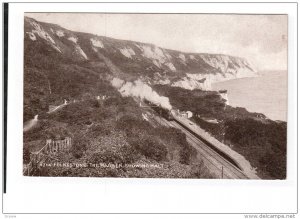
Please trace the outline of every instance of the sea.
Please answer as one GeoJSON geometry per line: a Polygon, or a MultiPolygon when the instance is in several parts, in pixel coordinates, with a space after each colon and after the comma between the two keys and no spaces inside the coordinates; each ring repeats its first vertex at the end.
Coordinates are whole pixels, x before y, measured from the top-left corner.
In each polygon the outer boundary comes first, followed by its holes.
{"type": "Polygon", "coordinates": [[[237,106],[246,108],[250,112],[255,112],[262,113],[272,120],[276,120],[287,121],[287,93],[288,89],[287,82],[287,71],[265,71],[263,72],[259,72],[259,77],[253,77],[237,79],[222,82],[214,83],[212,86],[213,90],[227,90],[229,102],[229,105],[233,106],[237,106]]]}

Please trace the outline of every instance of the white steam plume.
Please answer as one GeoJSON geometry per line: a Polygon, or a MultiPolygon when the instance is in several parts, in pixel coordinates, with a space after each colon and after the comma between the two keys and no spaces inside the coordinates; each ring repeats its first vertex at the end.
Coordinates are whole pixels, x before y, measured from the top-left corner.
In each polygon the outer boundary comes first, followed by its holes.
{"type": "Polygon", "coordinates": [[[120,89],[123,84],[124,84],[124,80],[117,78],[113,78],[113,80],[111,82],[113,86],[119,89],[119,87],[120,89]]]}
{"type": "Polygon", "coordinates": [[[157,92],[153,91],[151,87],[144,83],[140,80],[137,80],[133,82],[126,82],[123,80],[118,78],[114,78],[111,82],[114,87],[116,87],[123,97],[124,96],[129,96],[138,97],[141,99],[145,99],[166,109],[171,110],[172,108],[168,97],[160,96],[157,92]]]}

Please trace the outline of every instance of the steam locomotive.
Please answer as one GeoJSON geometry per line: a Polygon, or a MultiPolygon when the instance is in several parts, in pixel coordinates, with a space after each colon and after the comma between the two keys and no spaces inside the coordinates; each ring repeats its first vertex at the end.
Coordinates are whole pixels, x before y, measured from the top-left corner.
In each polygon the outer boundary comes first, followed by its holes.
{"type": "Polygon", "coordinates": [[[156,112],[162,117],[163,117],[169,121],[174,120],[174,118],[170,110],[164,108],[159,105],[158,105],[146,100],[143,101],[148,105],[156,112]]]}
{"type": "Polygon", "coordinates": [[[187,130],[193,135],[197,138],[199,139],[212,149],[219,154],[236,167],[241,170],[243,170],[242,169],[236,161],[229,155],[224,151],[216,147],[210,142],[201,136],[189,127],[184,123],[174,117],[171,111],[164,108],[159,105],[153,103],[146,100],[144,100],[147,105],[149,106],[162,117],[169,121],[174,121],[182,127],[187,130]]]}

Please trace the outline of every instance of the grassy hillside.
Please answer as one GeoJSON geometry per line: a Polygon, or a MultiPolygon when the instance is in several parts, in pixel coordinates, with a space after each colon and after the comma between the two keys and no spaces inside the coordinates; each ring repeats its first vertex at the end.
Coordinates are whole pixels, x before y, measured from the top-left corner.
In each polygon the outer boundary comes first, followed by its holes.
{"type": "Polygon", "coordinates": [[[195,157],[195,150],[187,142],[184,134],[175,129],[158,126],[154,128],[150,123],[142,119],[142,110],[131,97],[122,97],[116,89],[112,87],[107,77],[110,73],[105,64],[100,59],[85,61],[73,60],[59,53],[42,41],[31,44],[25,39],[24,76],[24,121],[32,119],[34,115],[39,114],[39,121],[36,127],[29,131],[24,133],[24,164],[29,162],[30,153],[39,150],[45,143],[47,139],[58,140],[63,139],[67,136],[72,138],[73,144],[70,153],[61,153],[51,159],[50,163],[75,163],[82,166],[81,168],[56,166],[48,167],[42,167],[33,175],[56,176],[136,177],[212,178],[216,176],[212,175],[200,160],[195,157]],[[49,105],[55,105],[62,104],[64,99],[77,101],[66,106],[55,113],[47,114],[49,105]],[[100,164],[116,165],[114,167],[94,167],[100,164]],[[96,100],[96,96],[107,96],[104,100],[96,100]]]}
{"type": "Polygon", "coordinates": [[[195,150],[187,142],[184,134],[176,129],[163,127],[152,127],[149,122],[143,120],[141,110],[132,98],[124,98],[116,94],[105,100],[87,99],[81,102],[71,104],[53,114],[49,114],[42,119],[37,127],[24,134],[24,158],[28,157],[29,151],[34,150],[46,139],[58,140],[68,136],[72,137],[74,143],[70,153],[65,153],[59,154],[56,158],[61,162],[88,165],[84,168],[52,167],[45,167],[40,169],[35,175],[58,176],[99,176],[112,177],[116,176],[121,177],[159,177],[194,178],[212,178],[213,176],[206,168],[203,164],[195,159],[195,150]],[[115,165],[119,168],[104,167],[100,168],[93,167],[97,164],[115,165]],[[146,165],[146,167],[134,167],[134,165],[146,165]]]}
{"type": "Polygon", "coordinates": [[[24,121],[31,119],[36,113],[48,111],[48,106],[52,104],[57,105],[63,103],[63,99],[79,99],[85,96],[93,95],[97,95],[102,92],[103,93],[115,92],[116,91],[107,87],[107,81],[104,82],[105,74],[109,73],[105,65],[100,61],[89,63],[82,61],[80,62],[72,60],[62,54],[58,53],[43,42],[37,42],[31,45],[25,38],[24,59],[24,121]],[[85,67],[87,64],[89,68],[85,67]]]}

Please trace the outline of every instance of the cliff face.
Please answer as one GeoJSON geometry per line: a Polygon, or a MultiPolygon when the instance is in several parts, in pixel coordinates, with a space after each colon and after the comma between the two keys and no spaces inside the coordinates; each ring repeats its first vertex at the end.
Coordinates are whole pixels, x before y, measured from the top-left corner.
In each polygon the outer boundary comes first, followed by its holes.
{"type": "Polygon", "coordinates": [[[47,51],[52,53],[56,56],[60,57],[95,67],[101,63],[101,59],[106,58],[116,65],[128,77],[122,79],[134,80],[139,79],[150,84],[166,84],[191,90],[196,89],[203,89],[207,90],[211,88],[211,83],[238,78],[256,76],[256,72],[252,66],[246,60],[242,58],[218,54],[207,54],[187,53],[161,48],[154,45],[137,42],[121,40],[90,34],[70,31],[63,28],[57,25],[39,22],[31,18],[25,17],[25,42],[26,46],[31,47],[44,46],[47,51]]]}

